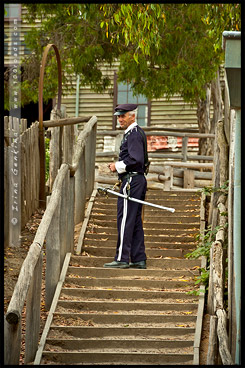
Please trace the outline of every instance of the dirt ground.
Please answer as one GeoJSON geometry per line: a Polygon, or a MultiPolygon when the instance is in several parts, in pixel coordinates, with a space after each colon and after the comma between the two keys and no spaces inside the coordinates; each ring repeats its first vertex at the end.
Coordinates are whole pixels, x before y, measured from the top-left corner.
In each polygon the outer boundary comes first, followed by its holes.
{"type": "MultiPolygon", "coordinates": [[[[37,229],[42,218],[43,213],[41,210],[37,210],[33,215],[21,233],[21,244],[19,247],[11,248],[6,248],[4,251],[4,314],[6,313],[20,270],[23,262],[33,241],[37,229]]],[[[208,349],[209,331],[209,315],[204,313],[200,352],[200,365],[206,365],[206,361],[208,349]]],[[[44,308],[44,294],[45,290],[43,285],[41,303],[41,328],[43,328],[47,317],[47,313],[44,308]]],[[[20,365],[24,365],[24,340],[21,349],[20,365]]],[[[45,272],[45,245],[43,251],[43,284],[44,286],[45,272]]],[[[75,245],[79,235],[81,224],[78,224],[75,229],[75,245]]],[[[25,322],[24,318],[25,314],[25,306],[24,309],[22,319],[22,333],[24,336],[25,330],[25,322]]]]}

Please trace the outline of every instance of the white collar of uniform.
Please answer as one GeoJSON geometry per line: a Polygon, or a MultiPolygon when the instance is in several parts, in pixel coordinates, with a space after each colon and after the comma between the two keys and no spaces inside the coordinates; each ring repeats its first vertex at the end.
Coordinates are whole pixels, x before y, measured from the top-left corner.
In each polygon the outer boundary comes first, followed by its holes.
{"type": "Polygon", "coordinates": [[[135,127],[139,125],[135,122],[134,122],[129,126],[128,127],[125,131],[124,134],[125,134],[131,130],[135,127]]]}

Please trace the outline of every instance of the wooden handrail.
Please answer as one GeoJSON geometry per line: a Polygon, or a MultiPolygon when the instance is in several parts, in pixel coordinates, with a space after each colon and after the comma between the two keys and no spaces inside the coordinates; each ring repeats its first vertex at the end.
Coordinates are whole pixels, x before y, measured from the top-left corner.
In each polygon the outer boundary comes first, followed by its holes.
{"type": "MultiPolygon", "coordinates": [[[[160,136],[174,136],[181,137],[210,138],[215,138],[215,134],[207,133],[187,132],[166,131],[151,131],[145,130],[146,137],[147,136],[153,136],[151,135],[160,136]]],[[[121,134],[124,132],[121,130],[102,130],[104,131],[99,131],[98,130],[97,135],[103,136],[105,135],[118,136],[116,135],[121,134]]]]}
{"type": "Polygon", "coordinates": [[[213,168],[213,163],[200,163],[184,162],[170,161],[166,161],[164,164],[164,166],[180,167],[187,168],[207,168],[212,170],[213,168]]]}
{"type": "Polygon", "coordinates": [[[68,164],[63,164],[60,169],[58,174],[55,180],[53,190],[50,201],[45,211],[39,226],[32,244],[22,265],[17,282],[15,286],[14,291],[9,304],[6,315],[6,319],[10,324],[14,324],[18,323],[20,318],[30,284],[34,269],[38,260],[42,247],[54,213],[57,207],[59,199],[61,195],[62,183],[66,174],[68,170],[68,164]]]}
{"type": "Polygon", "coordinates": [[[96,116],[92,116],[91,118],[86,125],[85,125],[83,130],[79,135],[76,143],[75,150],[73,158],[73,161],[71,165],[69,165],[70,172],[70,176],[74,176],[75,173],[78,167],[80,158],[83,152],[87,138],[91,132],[94,126],[97,122],[97,118],[96,116]]]}
{"type": "Polygon", "coordinates": [[[69,118],[65,118],[54,120],[49,120],[43,121],[43,126],[46,127],[54,127],[70,125],[77,124],[83,122],[87,122],[93,117],[91,116],[87,117],[81,117],[69,118]]]}
{"type": "Polygon", "coordinates": [[[45,306],[48,311],[50,306],[46,301],[52,299],[60,274],[60,268],[64,260],[63,255],[67,252],[73,251],[74,245],[74,235],[75,221],[65,221],[69,217],[77,217],[79,223],[84,219],[84,213],[86,197],[91,195],[94,185],[95,143],[96,135],[97,117],[93,116],[86,124],[84,130],[80,135],[76,145],[76,154],[74,160],[73,175],[78,167],[77,174],[74,179],[70,173],[70,166],[67,162],[62,164],[55,179],[50,199],[38,228],[33,242],[21,267],[18,279],[15,286],[7,311],[5,315],[4,328],[5,339],[4,358],[6,365],[14,365],[19,364],[21,341],[21,321],[24,305],[26,301],[26,336],[33,336],[33,341],[27,343],[25,353],[25,364],[32,362],[36,352],[39,335],[41,281],[36,288],[35,284],[36,276],[40,277],[42,270],[42,248],[46,239],[46,250],[47,254],[46,271],[46,275],[51,272],[54,276],[51,281],[49,277],[45,280],[45,306]],[[50,236],[53,230],[52,225],[54,222],[57,227],[56,249],[61,253],[57,258],[57,253],[53,252],[53,244],[50,236]],[[87,187],[85,191],[81,181],[86,182],[87,187]],[[84,204],[78,208],[76,204],[80,202],[84,204]],[[69,242],[64,241],[64,233],[69,235],[65,238],[69,242]],[[73,243],[69,243],[70,236],[71,234],[73,243]],[[32,327],[33,323],[36,327],[34,332],[32,327]],[[67,208],[68,200],[71,207],[67,208]],[[86,156],[86,164],[83,163],[86,156]],[[55,263],[55,269],[51,268],[55,263]]]}

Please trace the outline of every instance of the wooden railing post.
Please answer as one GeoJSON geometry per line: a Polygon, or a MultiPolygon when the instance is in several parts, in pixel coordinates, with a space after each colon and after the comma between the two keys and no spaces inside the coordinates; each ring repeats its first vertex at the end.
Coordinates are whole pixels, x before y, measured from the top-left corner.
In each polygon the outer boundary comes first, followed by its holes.
{"type": "Polygon", "coordinates": [[[85,203],[85,193],[86,189],[85,176],[85,156],[84,152],[83,152],[80,158],[79,164],[75,174],[75,218],[74,220],[76,225],[82,221],[84,217],[85,203]]]}
{"type": "Polygon", "coordinates": [[[70,253],[74,254],[74,232],[75,224],[74,220],[75,202],[75,178],[74,176],[69,178],[69,194],[67,212],[68,220],[67,239],[67,252],[72,252],[70,253]]]}
{"type": "Polygon", "coordinates": [[[60,271],[60,262],[56,261],[60,259],[60,221],[59,221],[61,202],[60,198],[55,212],[52,218],[46,237],[46,262],[45,285],[45,309],[49,310],[51,305],[56,286],[59,279],[60,271]]]}
{"type": "Polygon", "coordinates": [[[164,185],[164,190],[166,191],[171,190],[173,183],[173,170],[172,166],[170,166],[166,165],[165,167],[164,165],[164,174],[166,178],[167,176],[168,180],[165,180],[164,185]]]}
{"type": "Polygon", "coordinates": [[[67,252],[68,234],[68,220],[69,222],[68,215],[68,211],[69,189],[69,177],[70,175],[68,169],[62,182],[61,197],[60,217],[59,215],[60,225],[59,224],[60,233],[60,269],[62,269],[62,266],[67,252]]]}
{"type": "Polygon", "coordinates": [[[38,347],[39,336],[40,326],[40,317],[41,297],[42,275],[43,256],[42,252],[41,252],[37,263],[35,267],[31,283],[28,291],[26,307],[26,324],[25,347],[25,365],[33,361],[35,357],[36,351],[38,347]]]}
{"type": "Polygon", "coordinates": [[[214,315],[211,315],[210,318],[210,322],[209,339],[210,343],[208,347],[207,361],[207,365],[215,365],[217,364],[218,352],[218,346],[217,329],[218,317],[214,315]]]}
{"type": "Polygon", "coordinates": [[[93,127],[91,133],[92,146],[91,155],[91,166],[93,169],[91,173],[91,190],[90,195],[91,195],[94,188],[95,174],[95,170],[96,152],[96,144],[97,126],[97,122],[96,122],[93,127]]]}
{"type": "Polygon", "coordinates": [[[21,348],[21,332],[22,328],[21,323],[21,315],[17,323],[11,324],[6,320],[6,315],[4,318],[4,365],[19,365],[20,352],[21,348]]]}
{"type": "MultiPolygon", "coordinates": [[[[90,133],[87,139],[85,147],[85,187],[86,197],[89,197],[90,192],[91,188],[91,158],[92,146],[91,133],[90,133]]],[[[93,169],[94,171],[94,168],[93,169]]]]}
{"type": "Polygon", "coordinates": [[[94,170],[96,139],[96,127],[97,119],[94,115],[78,139],[77,149],[75,155],[74,164],[62,164],[59,170],[53,185],[52,192],[40,224],[37,230],[35,237],[21,268],[18,279],[13,292],[4,321],[4,355],[5,365],[19,365],[21,346],[21,332],[22,330],[21,319],[25,301],[27,301],[26,324],[26,338],[25,363],[28,364],[32,362],[36,353],[40,330],[40,307],[42,279],[42,247],[46,239],[46,261],[45,308],[49,311],[60,276],[61,266],[63,262],[64,255],[71,252],[74,253],[74,219],[76,220],[76,224],[84,219],[85,202],[86,198],[85,191],[85,148],[86,139],[90,139],[90,161],[89,174],[91,185],[92,186],[94,175],[94,170]]]}
{"type": "Polygon", "coordinates": [[[182,138],[182,157],[183,155],[182,161],[186,162],[187,161],[187,157],[188,141],[188,136],[186,136],[182,138]]]}

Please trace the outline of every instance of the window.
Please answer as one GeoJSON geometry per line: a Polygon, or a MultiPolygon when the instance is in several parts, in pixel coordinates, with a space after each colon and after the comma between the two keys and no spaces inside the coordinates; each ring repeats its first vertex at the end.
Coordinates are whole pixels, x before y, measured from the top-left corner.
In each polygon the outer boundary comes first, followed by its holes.
{"type": "MultiPolygon", "coordinates": [[[[145,127],[149,125],[150,117],[150,103],[146,97],[142,95],[138,95],[134,96],[129,83],[125,82],[123,83],[121,82],[117,83],[116,76],[115,74],[114,95],[114,109],[118,104],[133,103],[137,104],[138,106],[137,120],[135,121],[137,122],[139,126],[145,127]]],[[[115,129],[117,124],[117,121],[115,116],[114,118],[113,125],[113,129],[115,129]]]]}

